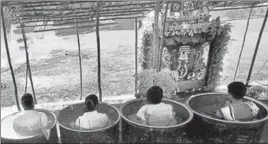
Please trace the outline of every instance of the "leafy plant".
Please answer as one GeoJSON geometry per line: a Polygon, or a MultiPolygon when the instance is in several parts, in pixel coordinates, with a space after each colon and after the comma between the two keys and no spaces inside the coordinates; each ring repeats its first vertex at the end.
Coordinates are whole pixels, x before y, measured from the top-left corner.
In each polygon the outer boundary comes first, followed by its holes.
{"type": "Polygon", "coordinates": [[[219,31],[217,35],[213,40],[210,47],[211,51],[210,49],[209,55],[212,57],[210,59],[211,63],[212,64],[208,65],[208,73],[207,86],[207,90],[214,90],[217,86],[220,81],[221,75],[220,77],[220,73],[223,69],[223,59],[227,51],[228,47],[227,47],[231,38],[230,34],[232,25],[228,24],[224,24],[226,25],[221,26],[221,31],[219,28],[219,31]]]}
{"type": "Polygon", "coordinates": [[[168,98],[172,98],[174,93],[176,89],[176,83],[171,75],[171,71],[167,69],[163,70],[159,72],[154,72],[156,71],[151,69],[147,69],[138,74],[138,81],[139,83],[138,88],[139,92],[139,96],[144,97],[147,90],[148,89],[152,86],[156,85],[161,87],[162,88],[164,93],[164,97],[168,98]]]}
{"type": "Polygon", "coordinates": [[[257,86],[253,86],[248,89],[247,94],[248,96],[261,100],[266,99],[264,100],[268,100],[268,87],[263,86],[259,86],[255,85],[257,86]]]}
{"type": "Polygon", "coordinates": [[[141,53],[140,59],[142,67],[144,68],[142,69],[148,69],[153,66],[153,32],[151,31],[144,31],[142,40],[141,53]]]}

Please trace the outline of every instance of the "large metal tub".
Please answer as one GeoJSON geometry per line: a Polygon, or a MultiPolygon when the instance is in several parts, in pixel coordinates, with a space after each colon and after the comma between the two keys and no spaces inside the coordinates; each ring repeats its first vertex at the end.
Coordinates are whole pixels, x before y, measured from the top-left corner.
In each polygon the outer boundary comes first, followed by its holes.
{"type": "Polygon", "coordinates": [[[133,121],[129,119],[130,114],[131,115],[135,115],[141,107],[145,104],[146,104],[146,100],[144,99],[136,99],[127,102],[121,106],[121,111],[120,109],[122,120],[122,134],[123,142],[128,143],[142,143],[146,142],[161,143],[183,143],[188,142],[187,138],[186,137],[186,128],[187,124],[191,121],[193,117],[193,113],[185,105],[178,102],[172,100],[164,99],[163,100],[164,103],[171,104],[174,108],[175,112],[176,110],[177,119],[181,118],[181,123],[178,124],[173,126],[165,126],[167,127],[159,126],[160,127],[144,125],[133,121]]]}
{"type": "Polygon", "coordinates": [[[112,123],[110,126],[101,129],[91,130],[81,130],[72,128],[70,124],[73,122],[75,122],[78,117],[83,115],[84,111],[84,103],[77,103],[79,104],[74,104],[69,106],[65,108],[60,111],[58,117],[58,121],[60,129],[61,142],[64,143],[117,143],[119,138],[119,126],[120,116],[119,112],[115,107],[105,103],[100,103],[97,110],[102,113],[104,113],[108,116],[112,123]]]}
{"type": "Polygon", "coordinates": [[[194,114],[194,118],[190,125],[187,133],[195,142],[218,143],[255,143],[259,141],[265,124],[268,118],[268,111],[267,106],[261,102],[249,97],[245,97],[245,101],[249,100],[254,102],[260,108],[259,119],[254,121],[239,122],[229,121],[218,119],[204,113],[209,111],[214,112],[224,106],[224,104],[228,98],[227,94],[221,93],[203,93],[205,94],[200,94],[193,96],[188,99],[187,104],[194,114]]]}
{"type": "MultiPolygon", "coordinates": [[[[17,143],[15,144],[22,143],[45,143],[46,141],[46,139],[43,134],[39,134],[30,136],[22,136],[16,133],[13,128],[13,117],[14,115],[20,113],[18,112],[17,112],[10,115],[9,115],[1,120],[1,142],[4,143],[17,143]]],[[[56,116],[53,112],[43,109],[36,109],[36,111],[43,112],[47,115],[49,123],[48,128],[51,129],[49,142],[52,143],[57,143],[58,141],[57,131],[56,126],[56,116]]]]}

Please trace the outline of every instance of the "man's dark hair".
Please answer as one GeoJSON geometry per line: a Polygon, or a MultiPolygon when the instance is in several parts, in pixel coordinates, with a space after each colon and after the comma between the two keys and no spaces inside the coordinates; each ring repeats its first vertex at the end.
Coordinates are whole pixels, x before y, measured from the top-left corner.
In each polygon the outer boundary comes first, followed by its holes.
{"type": "Polygon", "coordinates": [[[243,98],[246,94],[246,87],[244,83],[236,81],[237,82],[233,82],[228,85],[228,93],[232,95],[233,98],[238,99],[238,100],[243,98]]]}
{"type": "Polygon", "coordinates": [[[24,109],[25,110],[35,109],[34,108],[34,103],[33,96],[31,94],[27,93],[25,93],[21,98],[21,102],[24,109]]]}
{"type": "Polygon", "coordinates": [[[90,94],[92,95],[87,96],[85,100],[85,112],[87,112],[94,111],[96,107],[96,106],[98,103],[98,97],[96,95],[90,94]]]}
{"type": "Polygon", "coordinates": [[[147,90],[146,95],[147,100],[152,104],[157,104],[161,103],[163,96],[163,91],[161,87],[157,86],[153,86],[147,90]]]}

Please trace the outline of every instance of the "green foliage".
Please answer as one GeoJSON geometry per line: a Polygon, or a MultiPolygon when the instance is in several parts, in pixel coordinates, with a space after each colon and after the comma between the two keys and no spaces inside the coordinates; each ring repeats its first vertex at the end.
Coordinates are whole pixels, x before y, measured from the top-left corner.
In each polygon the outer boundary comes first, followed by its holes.
{"type": "Polygon", "coordinates": [[[247,94],[249,96],[260,100],[264,100],[264,99],[268,100],[268,87],[263,86],[259,86],[255,85],[257,86],[253,86],[248,89],[247,94]]]}
{"type": "Polygon", "coordinates": [[[211,46],[211,50],[210,53],[211,57],[210,59],[211,63],[209,66],[208,71],[207,90],[214,90],[219,83],[221,78],[220,73],[223,69],[223,59],[227,51],[228,42],[230,41],[231,37],[230,35],[231,29],[232,26],[229,24],[225,24],[221,29],[221,33],[218,34],[212,42],[210,48],[211,46]]]}
{"type": "Polygon", "coordinates": [[[151,31],[144,31],[143,37],[142,39],[141,54],[140,59],[141,57],[140,61],[142,62],[141,64],[143,68],[144,69],[148,69],[153,66],[153,32],[151,31]]]}
{"type": "Polygon", "coordinates": [[[154,72],[156,71],[151,69],[147,69],[139,73],[138,77],[139,83],[138,87],[139,93],[144,96],[148,88],[155,85],[159,86],[163,89],[164,93],[164,97],[168,98],[172,98],[173,95],[175,90],[176,90],[176,84],[172,76],[171,75],[171,71],[167,70],[163,70],[159,72],[154,72]]]}

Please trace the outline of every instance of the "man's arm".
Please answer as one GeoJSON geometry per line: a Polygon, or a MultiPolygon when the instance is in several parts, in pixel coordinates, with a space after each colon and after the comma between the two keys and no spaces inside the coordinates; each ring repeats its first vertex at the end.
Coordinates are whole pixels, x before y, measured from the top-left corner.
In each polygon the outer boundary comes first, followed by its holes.
{"type": "Polygon", "coordinates": [[[41,128],[44,134],[44,135],[47,139],[48,140],[50,136],[50,129],[48,127],[48,119],[45,113],[39,113],[41,120],[41,128]]]}
{"type": "Polygon", "coordinates": [[[146,118],[146,112],[147,114],[146,107],[147,106],[142,106],[139,111],[138,111],[136,115],[137,115],[137,119],[141,124],[145,124],[146,126],[148,118],[147,116],[146,118]]]}

